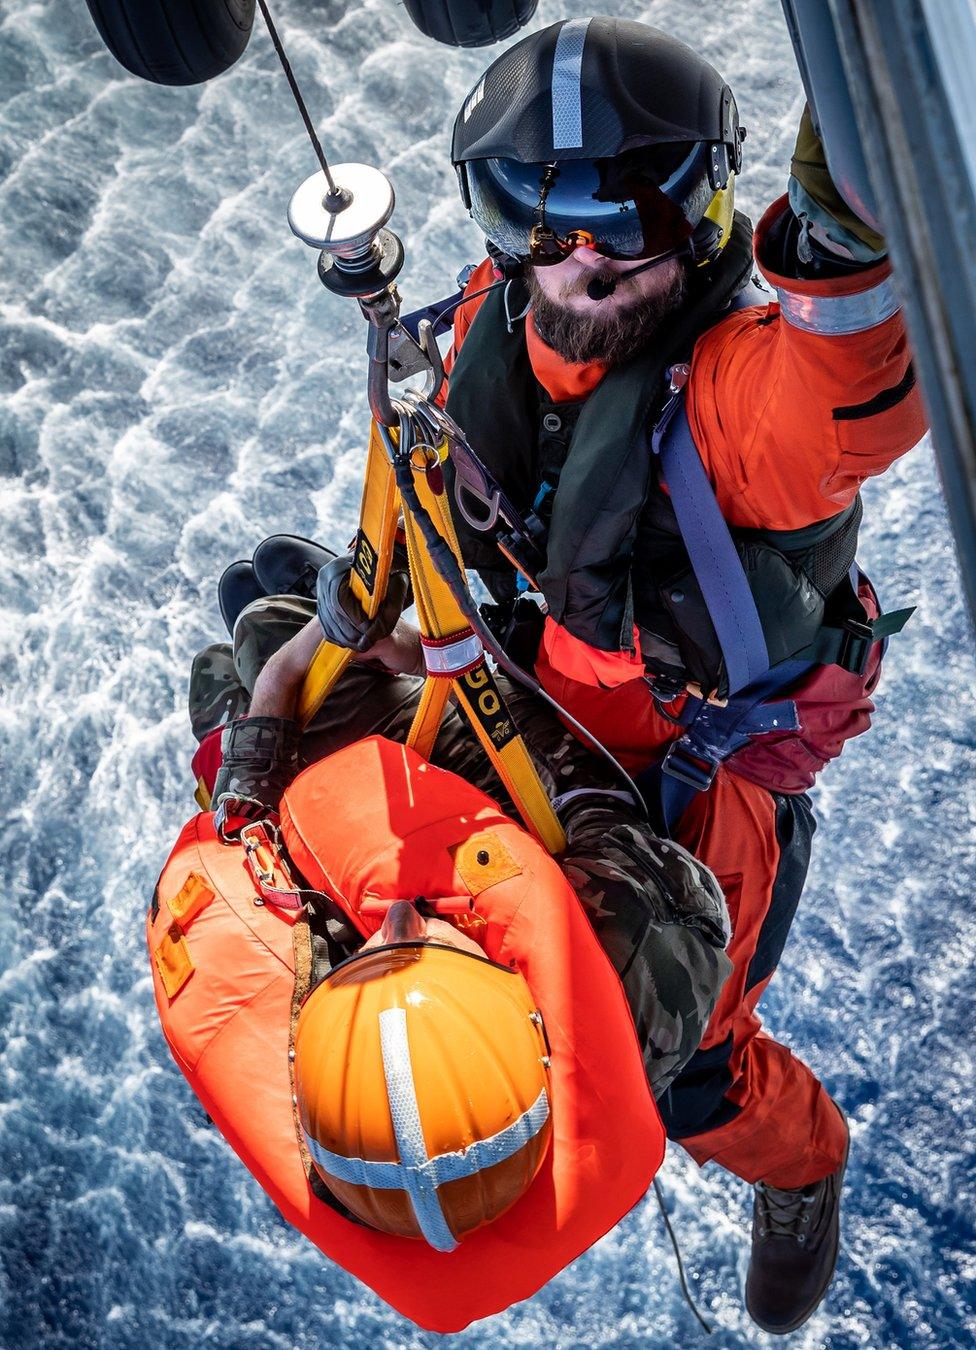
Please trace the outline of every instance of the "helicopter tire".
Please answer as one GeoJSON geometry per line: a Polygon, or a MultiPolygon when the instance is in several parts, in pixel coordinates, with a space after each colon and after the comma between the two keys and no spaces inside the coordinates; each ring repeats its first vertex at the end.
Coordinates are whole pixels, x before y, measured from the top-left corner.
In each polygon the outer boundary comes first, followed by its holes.
{"type": "Polygon", "coordinates": [[[488,45],[509,37],[530,20],[537,6],[537,0],[404,0],[406,10],[417,27],[427,36],[447,45],[458,47],[476,47],[488,45]]]}
{"type": "Polygon", "coordinates": [[[132,74],[161,85],[193,85],[209,80],[229,69],[245,51],[253,24],[255,0],[86,0],[93,20],[110,53],[132,74]]]}

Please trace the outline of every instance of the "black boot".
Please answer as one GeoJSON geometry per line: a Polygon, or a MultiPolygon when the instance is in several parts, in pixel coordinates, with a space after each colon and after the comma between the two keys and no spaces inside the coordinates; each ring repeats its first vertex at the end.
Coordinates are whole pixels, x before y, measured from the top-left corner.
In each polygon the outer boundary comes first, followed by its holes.
{"type": "Polygon", "coordinates": [[[282,534],[268,537],[259,544],[253,553],[253,564],[256,577],[264,593],[268,595],[290,594],[314,601],[319,570],[337,556],[332,550],[302,537],[282,534]]]}
{"type": "Polygon", "coordinates": [[[798,1328],[811,1316],[824,1298],[833,1276],[839,1249],[840,1198],[847,1157],[837,1171],[820,1181],[796,1190],[780,1190],[760,1181],[755,1188],[751,1260],[746,1281],[745,1304],[752,1319],[761,1329],[774,1334],[788,1333],[798,1328]]]}
{"type": "Polygon", "coordinates": [[[228,632],[232,636],[236,621],[243,609],[254,600],[265,594],[257,579],[251,561],[240,560],[232,563],[225,569],[218,583],[218,598],[221,614],[228,632]]]}

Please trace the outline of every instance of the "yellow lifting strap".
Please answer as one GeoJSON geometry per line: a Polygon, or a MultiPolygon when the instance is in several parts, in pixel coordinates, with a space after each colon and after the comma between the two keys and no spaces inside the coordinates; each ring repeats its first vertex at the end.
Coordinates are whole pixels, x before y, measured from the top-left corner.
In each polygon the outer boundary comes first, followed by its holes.
{"type": "MultiPolygon", "coordinates": [[[[371,428],[363,495],[350,587],[370,618],[376,615],[386,591],[392,559],[400,505],[393,469],[375,423],[371,421],[371,428]]],[[[352,658],[352,651],[322,641],[308,669],[299,699],[297,719],[303,727],[310,722],[352,658]]]]}
{"type": "MultiPolygon", "coordinates": [[[[551,853],[558,854],[566,848],[565,836],[525,744],[509,712],[483,652],[448,584],[441,577],[425,548],[419,526],[409,510],[404,510],[403,526],[407,546],[408,564],[421,633],[428,644],[428,673],[407,742],[422,756],[429,759],[452,690],[524,821],[551,853]],[[445,650],[462,642],[470,658],[464,671],[455,675],[446,659],[443,674],[431,670],[430,650],[445,650]]],[[[372,423],[359,530],[350,587],[370,617],[377,613],[387,587],[401,505],[394,474],[376,425],[372,423]]],[[[439,464],[446,455],[446,444],[437,452],[418,445],[412,466],[418,498],[464,569],[439,464]]],[[[313,717],[351,658],[351,653],[323,641],[309,667],[299,702],[299,719],[304,726],[313,717]]]]}

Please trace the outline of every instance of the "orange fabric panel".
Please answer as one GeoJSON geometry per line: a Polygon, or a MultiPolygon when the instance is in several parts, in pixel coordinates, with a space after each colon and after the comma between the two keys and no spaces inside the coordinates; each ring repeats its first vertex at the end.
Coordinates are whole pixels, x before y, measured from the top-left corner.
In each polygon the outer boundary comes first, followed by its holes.
{"type": "Polygon", "coordinates": [[[180,894],[191,872],[205,879],[215,898],[196,915],[185,940],[196,971],[169,1008],[159,996],[163,984],[154,970],[157,998],[166,1031],[185,1073],[193,1069],[221,1031],[282,968],[293,978],[292,922],[271,909],[254,906],[254,888],[243,865],[243,849],[221,845],[216,839],[210,814],[193,818],[183,830],[161,876],[157,891],[161,905],[156,920],[149,923],[148,942],[153,951],[174,920],[168,902],[180,894]]]}
{"type": "Polygon", "coordinates": [[[168,900],[169,911],[184,929],[192,920],[197,913],[213,900],[215,894],[202,878],[192,871],[178,893],[168,900]]]}
{"type": "MultiPolygon", "coordinates": [[[[475,316],[487,297],[479,296],[478,298],[462,304],[455,309],[453,321],[453,341],[451,347],[444,357],[445,374],[449,377],[458,351],[475,316]]],[[[464,289],[464,295],[469,296],[491,285],[496,279],[491,258],[485,258],[475,269],[464,289]]],[[[449,387],[449,380],[445,380],[436,400],[442,406],[446,403],[449,387]]]]}
{"type": "Polygon", "coordinates": [[[407,900],[418,894],[450,896],[464,894],[465,888],[441,839],[455,843],[477,829],[503,827],[508,821],[499,808],[475,787],[420,760],[404,747],[375,736],[330,756],[333,773],[323,774],[320,763],[310,766],[289,786],[282,803],[282,825],[289,855],[311,884],[325,891],[351,913],[352,920],[366,936],[380,927],[380,916],[359,916],[358,906],[366,896],[407,900]],[[406,841],[422,838],[437,843],[408,853],[406,841]],[[450,792],[438,791],[444,777],[449,779],[450,792]],[[342,792],[336,792],[336,782],[342,781],[342,792]],[[408,869],[401,862],[409,857],[408,869]]]}
{"type": "Polygon", "coordinates": [[[560,356],[538,335],[531,310],[526,318],[525,328],[527,348],[531,366],[537,379],[552,399],[557,402],[574,401],[586,398],[600,383],[609,367],[598,361],[583,364],[571,363],[560,356]]]}
{"type": "Polygon", "coordinates": [[[547,616],[544,627],[541,648],[550,667],[564,676],[585,685],[611,690],[629,682],[644,678],[644,668],[637,629],[634,634],[634,651],[607,652],[593,647],[579,639],[547,616]]]}
{"type": "Polygon", "coordinates": [[[288,1047],[293,978],[290,923],[270,906],[257,907],[239,848],[219,844],[208,814],[186,825],[159,882],[160,909],[148,932],[151,947],[172,921],[167,903],[195,870],[217,894],[192,925],[195,976],[171,1007],[155,971],[156,1000],[167,1041],[205,1109],[288,1221],[405,1315],[433,1331],[452,1332],[530,1295],[613,1226],[641,1198],[664,1155],[664,1131],[646,1081],[631,1017],[620,982],[598,944],[581,905],[556,864],[529,835],[476,789],[397,745],[373,737],[309,768],[286,791],[281,822],[292,858],[310,881],[333,894],[365,933],[377,921],[357,918],[354,903],[371,896],[462,895],[466,889],[449,852],[471,834],[490,829],[512,871],[475,897],[489,956],[520,967],[542,1011],[552,1053],[553,1145],[533,1186],[508,1214],[469,1237],[453,1253],[440,1253],[418,1241],[390,1236],[347,1221],[313,1194],[302,1165],[293,1114],[288,1047]]]}
{"type": "Polygon", "coordinates": [[[681,1140],[681,1145],[700,1166],[711,1160],[750,1183],[760,1180],[784,1189],[806,1186],[836,1171],[845,1156],[848,1138],[839,1111],[810,1069],[787,1048],[762,1031],[759,1017],[742,1009],[726,1030],[734,1035],[736,1064],[733,1071],[739,1075],[736,1090],[743,1099],[741,1113],[726,1125],[681,1140]]]}
{"type": "MultiPolygon", "coordinates": [[[[675,839],[710,867],[717,877],[726,897],[733,935],[727,951],[734,967],[721,992],[701,1046],[704,1050],[727,1037],[729,1022],[746,999],[745,985],[748,967],[770,905],[779,856],[775,822],[775,801],[769,792],[720,768],[709,792],[696,794],[682,815],[675,830],[675,839]]],[[[752,990],[751,1002],[754,1007],[759,995],[752,990]]]]}
{"type": "MultiPolygon", "coordinates": [[[[859,333],[827,335],[804,331],[781,319],[777,302],[734,312],[697,340],[686,396],[690,426],[721,508],[730,525],[790,530],[827,518],[849,505],[865,478],[879,474],[917,443],[927,427],[917,386],[890,410],[857,420],[834,420],[833,408],[862,404],[903,381],[911,356],[901,313],[859,333]]],[[[800,281],[776,276],[759,265],[770,284],[801,294],[835,297],[869,290],[890,275],[888,263],[843,278],[820,281],[800,281]]],[[[771,207],[756,230],[756,251],[761,261],[764,236],[785,207],[785,197],[771,207]]]]}
{"type": "Polygon", "coordinates": [[[726,897],[734,934],[727,951],[734,964],[702,1041],[702,1050],[723,1043],[731,1033],[734,1042],[729,1067],[733,1082],[726,1096],[740,1107],[740,1113],[724,1126],[680,1140],[683,1146],[700,1165],[713,1160],[750,1183],[760,1179],[784,1188],[800,1187],[828,1175],[842,1163],[848,1139],[839,1112],[808,1067],[763,1031],[756,1008],[769,979],[746,990],[747,973],[771,904],[779,857],[775,823],[775,804],[769,792],[721,768],[708,794],[698,794],[684,813],[675,837],[715,872],[726,897]]]}
{"type": "Polygon", "coordinates": [[[153,960],[168,998],[172,1000],[193,974],[194,966],[179,925],[174,923],[163,935],[153,951],[153,960]]]}
{"type": "MultiPolygon", "coordinates": [[[[583,661],[571,666],[571,674],[550,660],[547,648],[542,646],[536,659],[535,673],[546,691],[606,746],[631,774],[647,767],[651,759],[658,759],[666,746],[682,734],[684,729],[671,723],[657,712],[644,679],[631,679],[610,688],[586,677],[586,669],[583,661]]],[[[560,629],[560,642],[556,654],[559,658],[567,651],[574,655],[572,644],[588,653],[591,649],[574,639],[565,645],[560,629]]],[[[683,704],[683,699],[672,705],[676,713],[683,704]]]]}
{"type": "MultiPolygon", "coordinates": [[[[455,311],[453,323],[454,335],[454,349],[458,350],[479,309],[487,297],[481,295],[479,298],[460,305],[455,311]]],[[[464,295],[469,296],[491,285],[496,278],[490,257],[485,259],[475,269],[464,289],[464,295]]]]}
{"type": "Polygon", "coordinates": [[[486,830],[469,837],[450,851],[455,867],[471,896],[477,896],[490,887],[520,875],[522,870],[521,866],[511,854],[496,831],[486,830]]]}

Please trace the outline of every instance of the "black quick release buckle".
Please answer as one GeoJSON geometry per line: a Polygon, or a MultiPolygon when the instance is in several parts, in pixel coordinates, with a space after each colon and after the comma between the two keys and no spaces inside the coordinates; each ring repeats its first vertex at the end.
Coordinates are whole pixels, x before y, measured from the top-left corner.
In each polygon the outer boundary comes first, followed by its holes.
{"type": "Polygon", "coordinates": [[[870,624],[855,620],[846,620],[842,627],[842,636],[836,662],[839,666],[850,673],[860,676],[865,672],[873,645],[876,640],[873,628],[870,624]]]}
{"type": "Polygon", "coordinates": [[[707,791],[713,783],[719,766],[717,761],[692,751],[682,738],[671,745],[664,758],[661,765],[662,772],[689,786],[697,792],[707,791]]]}

